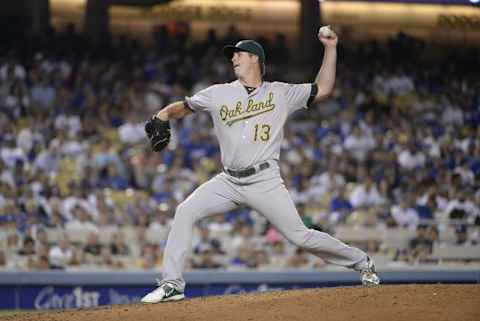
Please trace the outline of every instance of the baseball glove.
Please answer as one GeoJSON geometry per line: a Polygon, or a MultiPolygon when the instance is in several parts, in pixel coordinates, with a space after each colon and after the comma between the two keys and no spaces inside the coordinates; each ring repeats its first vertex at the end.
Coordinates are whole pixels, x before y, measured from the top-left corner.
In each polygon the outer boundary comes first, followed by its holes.
{"type": "Polygon", "coordinates": [[[145,131],[149,140],[151,144],[152,150],[156,152],[160,152],[167,146],[170,141],[171,134],[170,131],[170,126],[169,121],[163,121],[156,117],[153,117],[147,121],[145,125],[145,131]]]}

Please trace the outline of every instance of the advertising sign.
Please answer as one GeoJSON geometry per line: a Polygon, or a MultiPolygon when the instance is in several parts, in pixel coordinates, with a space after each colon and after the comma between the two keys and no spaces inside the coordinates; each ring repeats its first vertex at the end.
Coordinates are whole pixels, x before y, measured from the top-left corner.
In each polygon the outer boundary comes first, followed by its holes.
{"type": "MultiPolygon", "coordinates": [[[[20,287],[12,286],[0,287],[0,296],[3,298],[0,301],[0,309],[6,309],[10,310],[15,309],[40,310],[89,308],[106,305],[128,304],[138,302],[142,296],[151,291],[155,287],[134,286],[53,286],[48,285],[44,286],[38,286],[20,287]]],[[[277,290],[303,288],[320,287],[321,284],[309,283],[311,284],[267,284],[237,283],[235,284],[223,284],[193,285],[187,286],[186,293],[187,298],[214,295],[237,294],[256,292],[263,292],[277,290]]]]}

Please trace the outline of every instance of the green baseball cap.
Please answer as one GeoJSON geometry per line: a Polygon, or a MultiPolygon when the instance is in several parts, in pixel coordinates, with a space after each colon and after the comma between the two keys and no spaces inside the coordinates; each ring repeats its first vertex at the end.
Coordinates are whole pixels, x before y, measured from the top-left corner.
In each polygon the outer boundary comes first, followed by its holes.
{"type": "Polygon", "coordinates": [[[226,58],[228,59],[232,59],[234,52],[239,51],[243,51],[251,53],[257,55],[259,58],[261,63],[265,63],[265,52],[262,46],[257,42],[253,40],[241,40],[235,45],[228,45],[223,48],[223,52],[226,58]]]}

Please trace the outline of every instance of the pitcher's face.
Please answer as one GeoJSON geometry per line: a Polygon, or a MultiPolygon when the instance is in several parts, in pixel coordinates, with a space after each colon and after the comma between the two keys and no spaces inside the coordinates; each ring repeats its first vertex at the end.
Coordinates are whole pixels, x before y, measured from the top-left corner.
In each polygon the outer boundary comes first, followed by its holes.
{"type": "Polygon", "coordinates": [[[255,65],[258,65],[258,56],[242,51],[236,51],[231,59],[234,72],[237,78],[243,78],[247,77],[250,73],[255,72],[255,65]]]}

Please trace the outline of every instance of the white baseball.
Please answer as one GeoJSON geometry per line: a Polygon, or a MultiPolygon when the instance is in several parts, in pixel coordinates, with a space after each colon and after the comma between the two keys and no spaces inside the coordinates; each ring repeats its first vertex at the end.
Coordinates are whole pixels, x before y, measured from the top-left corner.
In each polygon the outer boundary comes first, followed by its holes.
{"type": "Polygon", "coordinates": [[[319,34],[323,37],[327,38],[331,38],[333,37],[333,33],[329,26],[322,26],[319,31],[319,34]]]}

